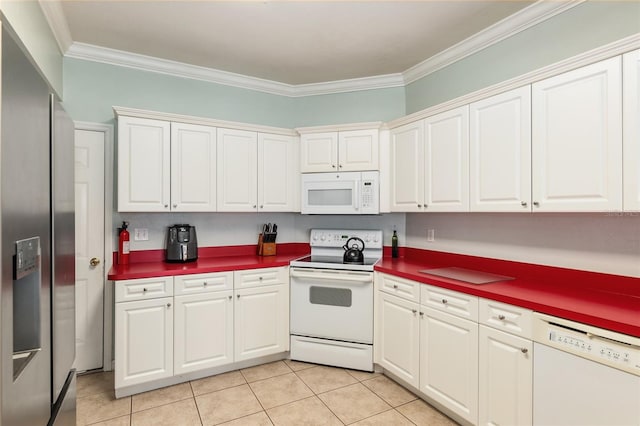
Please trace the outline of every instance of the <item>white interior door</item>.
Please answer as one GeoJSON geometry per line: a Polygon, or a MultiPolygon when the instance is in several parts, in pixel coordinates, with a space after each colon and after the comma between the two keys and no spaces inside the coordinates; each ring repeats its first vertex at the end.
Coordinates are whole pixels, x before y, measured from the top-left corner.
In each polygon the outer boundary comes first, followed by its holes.
{"type": "Polygon", "coordinates": [[[76,244],[76,367],[79,372],[103,367],[103,337],[104,249],[104,131],[75,130],[75,222],[76,244]]]}

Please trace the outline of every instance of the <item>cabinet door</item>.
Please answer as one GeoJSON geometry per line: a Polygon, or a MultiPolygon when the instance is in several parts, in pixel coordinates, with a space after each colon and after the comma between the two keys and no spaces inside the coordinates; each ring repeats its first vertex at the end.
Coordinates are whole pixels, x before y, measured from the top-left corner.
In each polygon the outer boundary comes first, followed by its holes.
{"type": "Polygon", "coordinates": [[[127,212],[149,212],[170,211],[170,123],[163,121],[120,116],[118,122],[118,211],[127,212]]]}
{"type": "Polygon", "coordinates": [[[258,137],[258,211],[273,212],[294,212],[299,204],[297,200],[300,196],[298,189],[300,181],[299,168],[298,143],[295,137],[267,134],[260,133],[258,137]]]}
{"type": "Polygon", "coordinates": [[[324,133],[303,134],[300,141],[301,145],[301,172],[330,172],[338,170],[338,136],[337,132],[326,132],[324,133]]]}
{"type": "Polygon", "coordinates": [[[174,374],[181,374],[200,370],[233,362],[233,290],[175,297],[174,341],[174,374]]]}
{"type": "Polygon", "coordinates": [[[208,211],[212,212],[216,210],[216,129],[212,127],[177,123],[171,123],[171,210],[182,212],[208,211]]]}
{"type": "Polygon", "coordinates": [[[379,170],[379,133],[377,129],[371,129],[369,130],[343,131],[338,133],[338,167],[339,171],[358,171],[379,170]]]}
{"type": "Polygon", "coordinates": [[[119,303],[115,303],[115,389],[173,376],[173,297],[119,303]]]}
{"type": "Polygon", "coordinates": [[[629,211],[640,211],[640,49],[627,54],[623,56],[624,64],[624,68],[623,72],[624,80],[623,86],[624,90],[623,108],[624,112],[623,146],[624,156],[624,210],[629,211]]]}
{"type": "Polygon", "coordinates": [[[288,286],[284,285],[270,286],[235,290],[235,310],[234,314],[235,334],[235,362],[287,351],[288,350],[289,328],[289,307],[288,286]]]}
{"type": "Polygon", "coordinates": [[[246,131],[227,129],[217,129],[217,211],[245,212],[257,210],[257,133],[246,131]]]}
{"type": "Polygon", "coordinates": [[[419,324],[418,309],[419,305],[379,291],[378,296],[378,312],[376,338],[376,348],[378,363],[385,369],[417,388],[419,384],[419,324]]]}
{"type": "Polygon", "coordinates": [[[469,145],[468,118],[469,114],[468,105],[425,119],[424,148],[425,161],[424,166],[425,188],[424,205],[425,211],[443,211],[447,212],[460,211],[469,211],[469,145]]]}
{"type": "Polygon", "coordinates": [[[526,86],[474,103],[470,105],[470,210],[486,212],[527,212],[531,210],[531,101],[530,86],[526,86]]]}
{"type": "Polygon", "coordinates": [[[421,212],[424,196],[424,168],[423,147],[424,121],[420,120],[394,129],[390,131],[391,139],[390,143],[391,159],[390,211],[399,212],[421,212]]]}
{"type": "Polygon", "coordinates": [[[425,314],[420,323],[420,390],[433,399],[473,424],[477,424],[478,412],[478,324],[474,322],[460,318],[428,308],[423,308],[425,314]]]}
{"type": "Polygon", "coordinates": [[[532,197],[535,211],[609,211],[622,209],[622,160],[621,58],[617,57],[594,64],[532,84],[532,168],[533,186],[532,197]]]}
{"type": "Polygon", "coordinates": [[[532,396],[533,392],[532,341],[528,340],[484,326],[480,326],[479,365],[479,425],[516,425],[523,426],[532,424],[532,396]]]}

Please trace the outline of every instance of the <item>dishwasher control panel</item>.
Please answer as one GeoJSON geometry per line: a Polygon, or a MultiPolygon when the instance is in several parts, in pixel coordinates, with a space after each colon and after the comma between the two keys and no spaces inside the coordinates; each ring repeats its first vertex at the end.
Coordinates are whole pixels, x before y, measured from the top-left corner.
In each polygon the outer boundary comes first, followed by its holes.
{"type": "Polygon", "coordinates": [[[628,372],[640,376],[640,338],[626,335],[571,321],[542,314],[534,313],[534,340],[540,343],[628,372]]]}

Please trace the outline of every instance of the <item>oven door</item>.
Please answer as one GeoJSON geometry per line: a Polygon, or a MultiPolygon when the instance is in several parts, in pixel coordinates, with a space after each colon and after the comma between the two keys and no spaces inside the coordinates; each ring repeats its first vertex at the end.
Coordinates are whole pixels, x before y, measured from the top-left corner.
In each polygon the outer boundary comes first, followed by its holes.
{"type": "Polygon", "coordinates": [[[346,271],[306,268],[291,268],[291,287],[290,291],[291,301],[291,317],[290,322],[291,334],[369,344],[373,343],[373,272],[346,271]]]}

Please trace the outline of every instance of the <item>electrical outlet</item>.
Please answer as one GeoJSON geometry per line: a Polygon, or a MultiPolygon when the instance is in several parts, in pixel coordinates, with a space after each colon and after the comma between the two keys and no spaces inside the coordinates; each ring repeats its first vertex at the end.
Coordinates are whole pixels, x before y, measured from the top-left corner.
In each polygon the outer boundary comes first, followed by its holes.
{"type": "Polygon", "coordinates": [[[134,231],[134,240],[139,241],[148,241],[149,237],[148,236],[148,229],[146,228],[135,228],[134,231]]]}
{"type": "Polygon", "coordinates": [[[435,230],[433,229],[428,229],[427,232],[427,242],[434,242],[435,240],[435,230]]]}

